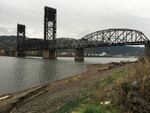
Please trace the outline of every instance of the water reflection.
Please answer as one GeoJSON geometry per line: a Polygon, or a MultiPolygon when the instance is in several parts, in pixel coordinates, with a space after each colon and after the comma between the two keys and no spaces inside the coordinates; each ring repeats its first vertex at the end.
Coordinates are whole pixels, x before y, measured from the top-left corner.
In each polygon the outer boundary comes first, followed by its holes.
{"type": "Polygon", "coordinates": [[[40,83],[45,83],[55,79],[55,75],[57,75],[56,61],[52,60],[44,60],[41,64],[41,65],[38,72],[39,77],[38,75],[40,83]]]}

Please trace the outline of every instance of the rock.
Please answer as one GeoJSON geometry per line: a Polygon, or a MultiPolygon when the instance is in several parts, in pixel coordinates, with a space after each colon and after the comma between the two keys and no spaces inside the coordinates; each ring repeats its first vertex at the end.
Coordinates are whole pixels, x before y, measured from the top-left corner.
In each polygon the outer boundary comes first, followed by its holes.
{"type": "Polygon", "coordinates": [[[137,80],[133,81],[131,86],[132,88],[132,90],[139,90],[139,85],[137,81],[135,81],[137,80]]]}

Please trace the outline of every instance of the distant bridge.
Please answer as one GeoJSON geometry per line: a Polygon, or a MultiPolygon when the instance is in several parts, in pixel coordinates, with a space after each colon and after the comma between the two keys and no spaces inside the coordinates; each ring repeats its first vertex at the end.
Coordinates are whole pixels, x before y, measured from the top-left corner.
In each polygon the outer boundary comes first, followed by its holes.
{"type": "Polygon", "coordinates": [[[81,61],[83,60],[84,52],[84,48],[99,47],[117,46],[134,45],[144,45],[148,43],[149,41],[149,39],[140,31],[131,29],[117,28],[102,30],[97,31],[87,35],[79,39],[63,38],[63,40],[58,38],[57,40],[56,37],[56,9],[45,7],[44,24],[44,39],[26,39],[25,32],[25,25],[22,25],[18,24],[17,29],[17,50],[18,56],[25,56],[25,51],[29,51],[42,50],[43,52],[43,58],[50,58],[55,59],[56,57],[56,49],[76,49],[75,58],[76,60],[81,61]]]}
{"type": "Polygon", "coordinates": [[[81,39],[81,46],[86,47],[94,47],[111,46],[116,46],[133,45],[142,45],[146,43],[146,42],[150,40],[140,31],[135,30],[131,29],[105,29],[107,30],[103,30],[97,31],[93,33],[89,34],[85,36],[81,39]]]}
{"type": "MultiPolygon", "coordinates": [[[[100,47],[116,46],[133,45],[144,45],[149,39],[140,31],[135,30],[131,29],[105,29],[107,30],[103,30],[97,31],[87,35],[80,39],[64,38],[56,39],[48,42],[51,43],[55,42],[56,44],[53,46],[52,47],[53,44],[49,46],[49,49],[54,49],[52,48],[59,49],[68,49],[83,48],[100,47]]],[[[44,40],[40,39],[27,39],[25,43],[25,49],[26,51],[35,50],[43,50],[44,46],[44,40]]]]}

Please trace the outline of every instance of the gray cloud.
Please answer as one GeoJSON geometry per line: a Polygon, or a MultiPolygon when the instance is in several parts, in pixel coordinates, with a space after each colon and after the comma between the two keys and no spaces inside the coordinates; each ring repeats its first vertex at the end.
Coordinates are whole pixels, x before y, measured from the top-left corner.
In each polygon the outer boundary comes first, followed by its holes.
{"type": "Polygon", "coordinates": [[[93,0],[40,0],[6,0],[4,1],[0,1],[0,34],[16,34],[16,26],[17,22],[20,23],[25,24],[27,28],[27,36],[30,37],[37,37],[42,38],[43,36],[43,13],[44,5],[45,5],[57,8],[58,12],[58,23],[57,30],[58,28],[57,35],[59,37],[67,37],[80,38],[85,35],[94,31],[104,29],[117,27],[118,28],[128,28],[137,29],[143,31],[146,35],[150,37],[149,31],[150,29],[150,15],[148,12],[150,9],[149,4],[150,6],[150,1],[148,0],[93,0]]]}
{"type": "Polygon", "coordinates": [[[3,35],[14,35],[14,32],[16,32],[16,28],[12,28],[4,27],[0,27],[0,34],[3,35]]]}

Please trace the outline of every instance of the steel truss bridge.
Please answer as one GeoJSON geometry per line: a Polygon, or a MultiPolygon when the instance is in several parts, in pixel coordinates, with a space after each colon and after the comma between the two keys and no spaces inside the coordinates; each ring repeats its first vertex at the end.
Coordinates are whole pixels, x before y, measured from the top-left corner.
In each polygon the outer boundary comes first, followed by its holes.
{"type": "MultiPolygon", "coordinates": [[[[53,40],[49,40],[49,43],[53,44],[48,46],[49,49],[68,49],[83,48],[100,47],[120,46],[131,45],[143,45],[149,40],[141,31],[130,29],[105,29],[107,30],[102,30],[94,32],[85,36],[80,39],[64,38],[60,38],[53,40]]],[[[43,50],[44,46],[44,40],[40,39],[26,39],[25,42],[25,50],[43,50]]]]}
{"type": "Polygon", "coordinates": [[[43,58],[57,59],[56,58],[56,50],[59,49],[76,49],[75,54],[75,60],[79,61],[83,61],[84,52],[84,48],[101,47],[121,46],[130,45],[144,45],[144,43],[147,47],[150,46],[149,39],[140,31],[132,29],[122,28],[117,28],[102,30],[97,31],[87,35],[79,39],[65,38],[56,38],[56,34],[57,18],[57,10],[53,8],[47,7],[45,7],[44,10],[44,38],[42,39],[32,39],[26,38],[25,33],[25,25],[18,24],[17,27],[17,56],[24,57],[25,55],[25,51],[43,51],[43,58]]]}

